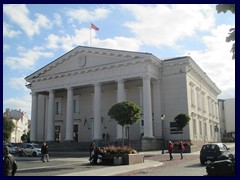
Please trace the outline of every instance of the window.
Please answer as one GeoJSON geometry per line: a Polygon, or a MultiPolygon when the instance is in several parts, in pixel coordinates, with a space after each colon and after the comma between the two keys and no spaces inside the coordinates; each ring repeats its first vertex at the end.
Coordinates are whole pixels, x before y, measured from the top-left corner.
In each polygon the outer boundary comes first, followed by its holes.
{"type": "Polygon", "coordinates": [[[207,123],[204,123],[204,136],[207,137],[208,136],[207,133],[207,123]]]}
{"type": "Polygon", "coordinates": [[[176,123],[174,122],[170,122],[170,133],[173,134],[182,134],[182,132],[181,128],[177,127],[176,128],[176,123]]]}
{"type": "Polygon", "coordinates": [[[79,100],[80,96],[79,95],[75,95],[77,96],[74,96],[73,101],[73,113],[79,113],[80,111],[79,107],[80,105],[80,98],[79,100]]]}
{"type": "Polygon", "coordinates": [[[56,112],[56,114],[59,114],[60,113],[59,108],[59,102],[55,102],[56,112]]]}
{"type": "Polygon", "coordinates": [[[77,106],[76,108],[77,104],[76,105],[77,101],[75,99],[73,102],[73,112],[76,113],[77,111],[77,106]]]}
{"type": "Polygon", "coordinates": [[[197,135],[196,130],[196,121],[197,120],[193,119],[193,133],[195,137],[197,135]]]}
{"type": "Polygon", "coordinates": [[[55,113],[57,114],[61,114],[61,98],[55,98],[55,113]]]}
{"type": "Polygon", "coordinates": [[[201,137],[202,135],[202,123],[203,122],[199,121],[199,131],[201,137]]]}

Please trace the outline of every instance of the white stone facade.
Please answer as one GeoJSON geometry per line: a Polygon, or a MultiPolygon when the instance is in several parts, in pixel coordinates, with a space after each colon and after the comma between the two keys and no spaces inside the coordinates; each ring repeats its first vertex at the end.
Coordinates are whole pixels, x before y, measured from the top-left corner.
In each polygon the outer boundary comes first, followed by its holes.
{"type": "MultiPolygon", "coordinates": [[[[190,57],[186,56],[177,58],[167,59],[160,59],[149,53],[143,53],[87,47],[83,47],[79,46],[27,77],[28,86],[32,92],[31,141],[69,141],[88,142],[94,140],[101,140],[114,141],[122,137],[121,127],[113,120],[108,116],[108,111],[113,104],[126,100],[134,102],[142,108],[142,119],[137,123],[130,127],[130,140],[151,139],[162,139],[162,131],[166,140],[178,140],[182,138],[182,134],[172,134],[170,130],[170,122],[174,122],[174,117],[181,113],[187,113],[191,118],[189,125],[184,128],[184,139],[186,140],[203,143],[210,141],[218,141],[220,136],[218,132],[214,132],[214,127],[219,126],[219,122],[217,96],[221,93],[218,88],[190,57]],[[161,114],[166,115],[162,128],[161,114]]],[[[124,135],[127,139],[127,131],[124,131],[124,135]]]]}
{"type": "Polygon", "coordinates": [[[220,122],[221,126],[220,133],[221,131],[221,137],[223,141],[231,141],[235,140],[235,98],[230,98],[232,99],[224,99],[226,100],[221,99],[218,101],[219,105],[220,122]]]}
{"type": "Polygon", "coordinates": [[[13,143],[18,143],[22,142],[21,140],[21,136],[25,133],[27,133],[29,129],[29,124],[30,120],[26,112],[24,112],[20,110],[14,110],[7,108],[5,112],[4,111],[4,116],[11,119],[15,125],[14,131],[11,133],[10,142],[13,143]]]}

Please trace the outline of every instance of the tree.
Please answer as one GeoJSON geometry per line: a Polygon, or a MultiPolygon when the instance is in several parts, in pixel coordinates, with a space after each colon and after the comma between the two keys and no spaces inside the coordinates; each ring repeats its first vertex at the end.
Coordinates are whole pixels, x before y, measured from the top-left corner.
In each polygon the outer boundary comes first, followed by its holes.
{"type": "MultiPolygon", "coordinates": [[[[132,102],[126,101],[122,101],[124,102],[118,103],[112,106],[109,110],[108,114],[111,118],[116,120],[118,124],[122,126],[122,146],[124,146],[124,128],[127,124],[129,127],[133,124],[140,120],[140,114],[141,108],[137,105],[132,102]]],[[[128,129],[128,139],[129,137],[129,128],[128,129]]]]}
{"type": "Polygon", "coordinates": [[[183,139],[183,128],[187,125],[189,124],[190,119],[189,115],[185,114],[178,114],[175,118],[174,120],[176,124],[176,126],[180,128],[182,131],[182,141],[183,139]]]}
{"type": "Polygon", "coordinates": [[[24,142],[30,142],[30,131],[27,132],[27,134],[25,130],[24,133],[21,137],[21,140],[24,142]]]}
{"type": "MultiPolygon", "coordinates": [[[[235,4],[218,4],[216,7],[216,9],[218,13],[223,13],[221,12],[226,13],[228,11],[233,12],[231,13],[235,14],[235,4]]],[[[229,31],[229,36],[226,37],[226,42],[229,42],[233,41],[233,43],[231,51],[233,53],[232,58],[233,59],[235,59],[235,28],[231,28],[229,31]]]]}
{"type": "Polygon", "coordinates": [[[3,117],[3,140],[6,141],[10,141],[11,133],[14,131],[15,125],[12,120],[6,117],[3,117]]]}

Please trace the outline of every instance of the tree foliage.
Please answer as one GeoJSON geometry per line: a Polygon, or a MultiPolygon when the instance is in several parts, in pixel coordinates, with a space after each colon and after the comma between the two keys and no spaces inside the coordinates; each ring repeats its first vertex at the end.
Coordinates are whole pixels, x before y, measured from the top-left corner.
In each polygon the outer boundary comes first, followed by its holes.
{"type": "Polygon", "coordinates": [[[122,101],[124,102],[118,103],[116,104],[111,107],[108,113],[108,114],[111,118],[116,120],[118,124],[122,125],[120,126],[131,125],[136,122],[140,119],[140,110],[141,110],[139,106],[131,102],[127,101],[122,101]]]}
{"type": "MultiPolygon", "coordinates": [[[[229,11],[234,14],[235,14],[235,4],[218,4],[216,7],[217,12],[220,13],[225,13],[229,11]]],[[[230,42],[233,41],[233,46],[232,44],[231,52],[233,53],[232,58],[233,59],[235,59],[235,28],[231,28],[229,31],[229,33],[227,37],[226,38],[226,42],[230,42]]]]}
{"type": "Polygon", "coordinates": [[[6,117],[3,117],[3,140],[6,141],[10,141],[11,133],[14,131],[15,125],[12,120],[6,117]]]}
{"type": "MultiPolygon", "coordinates": [[[[129,125],[129,126],[135,123],[140,120],[140,114],[141,108],[137,105],[132,102],[126,101],[122,101],[124,102],[118,103],[112,106],[109,110],[108,114],[111,118],[112,119],[116,120],[118,124],[122,126],[122,132],[123,132],[124,127],[125,125],[129,125]]],[[[122,140],[124,146],[124,134],[122,133],[122,140]]]]}
{"type": "Polygon", "coordinates": [[[175,118],[174,120],[176,124],[176,126],[182,129],[187,125],[189,124],[190,119],[189,115],[185,114],[178,114],[175,118]]]}
{"type": "Polygon", "coordinates": [[[24,142],[30,142],[30,131],[26,132],[28,133],[24,132],[25,133],[21,136],[21,140],[24,142]]]}

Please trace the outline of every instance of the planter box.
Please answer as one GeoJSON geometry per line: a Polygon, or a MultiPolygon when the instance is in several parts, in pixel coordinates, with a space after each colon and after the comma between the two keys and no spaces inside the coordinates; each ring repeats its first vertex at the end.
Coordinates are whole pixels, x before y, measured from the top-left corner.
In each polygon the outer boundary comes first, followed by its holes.
{"type": "Polygon", "coordinates": [[[103,156],[102,163],[108,165],[128,165],[142,163],[144,162],[144,155],[142,154],[104,154],[103,156]]]}

